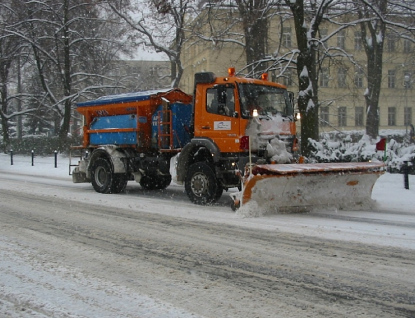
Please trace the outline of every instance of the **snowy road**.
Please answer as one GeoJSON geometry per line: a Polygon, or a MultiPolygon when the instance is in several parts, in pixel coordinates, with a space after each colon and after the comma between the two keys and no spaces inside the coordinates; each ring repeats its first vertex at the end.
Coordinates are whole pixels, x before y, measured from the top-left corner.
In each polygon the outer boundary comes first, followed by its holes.
{"type": "Polygon", "coordinates": [[[260,218],[241,218],[230,211],[226,195],[215,207],[200,207],[189,203],[181,187],[171,186],[165,191],[147,192],[134,183],[129,184],[127,194],[103,195],[94,192],[89,184],[72,184],[67,176],[44,177],[6,172],[1,167],[0,175],[0,317],[266,317],[415,317],[415,213],[397,197],[382,203],[378,212],[329,211],[301,214],[264,216],[260,218]]]}

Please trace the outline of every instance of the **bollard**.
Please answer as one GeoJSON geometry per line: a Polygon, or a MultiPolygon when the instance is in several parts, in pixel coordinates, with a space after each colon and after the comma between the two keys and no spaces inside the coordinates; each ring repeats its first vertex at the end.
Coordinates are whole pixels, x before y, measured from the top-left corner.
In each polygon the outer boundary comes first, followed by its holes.
{"type": "Polygon", "coordinates": [[[32,150],[31,153],[31,158],[32,166],[34,166],[34,150],[32,150]]]}
{"type": "Polygon", "coordinates": [[[54,153],[55,159],[55,168],[57,168],[57,155],[58,153],[56,149],[54,153]]]}
{"type": "Polygon", "coordinates": [[[405,189],[408,189],[409,191],[409,172],[408,161],[404,161],[403,171],[404,173],[404,185],[405,189]]]}
{"type": "Polygon", "coordinates": [[[11,164],[12,166],[13,164],[13,150],[10,150],[11,164]]]}

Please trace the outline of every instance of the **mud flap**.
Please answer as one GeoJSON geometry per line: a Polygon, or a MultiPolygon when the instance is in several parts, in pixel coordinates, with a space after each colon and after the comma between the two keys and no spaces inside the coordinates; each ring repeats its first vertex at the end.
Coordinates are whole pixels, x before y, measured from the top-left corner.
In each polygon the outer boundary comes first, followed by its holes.
{"type": "Polygon", "coordinates": [[[373,208],[374,204],[371,195],[374,184],[380,175],[384,173],[384,164],[379,162],[371,162],[357,163],[352,163],[293,164],[259,165],[253,166],[251,175],[246,177],[242,191],[234,196],[234,206],[242,206],[254,201],[257,208],[267,212],[286,212],[307,211],[317,208],[332,208],[357,210],[373,208]]]}
{"type": "Polygon", "coordinates": [[[80,171],[79,167],[75,167],[75,168],[72,172],[72,179],[73,183],[86,183],[91,182],[89,178],[87,178],[86,173],[82,171],[80,171]]]}

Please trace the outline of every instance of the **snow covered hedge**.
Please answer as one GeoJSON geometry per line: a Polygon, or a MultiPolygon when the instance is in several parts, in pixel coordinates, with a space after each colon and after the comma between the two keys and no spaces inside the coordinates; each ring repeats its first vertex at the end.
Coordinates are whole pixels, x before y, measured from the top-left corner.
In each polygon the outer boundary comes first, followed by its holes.
{"type": "Polygon", "coordinates": [[[386,151],[376,150],[376,144],[381,138],[374,140],[362,132],[353,131],[349,132],[325,133],[321,135],[320,141],[309,140],[314,150],[312,156],[308,158],[308,162],[345,162],[377,160],[386,162],[389,172],[402,172],[402,167],[407,160],[410,168],[410,173],[415,174],[415,143],[409,139],[405,131],[382,131],[381,136],[387,139],[386,151]]]}

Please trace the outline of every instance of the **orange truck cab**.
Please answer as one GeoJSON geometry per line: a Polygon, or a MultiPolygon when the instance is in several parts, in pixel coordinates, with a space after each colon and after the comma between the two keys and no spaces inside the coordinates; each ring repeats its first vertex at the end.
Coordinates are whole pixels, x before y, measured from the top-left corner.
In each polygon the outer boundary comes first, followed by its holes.
{"type": "Polygon", "coordinates": [[[169,185],[173,176],[178,184],[184,184],[186,192],[192,202],[199,204],[210,204],[218,200],[225,189],[241,186],[240,174],[243,173],[248,163],[291,163],[297,149],[293,95],[287,91],[285,86],[269,81],[265,73],[261,79],[252,79],[235,76],[234,68],[230,68],[226,77],[216,77],[212,72],[195,73],[195,88],[193,97],[177,89],[160,90],[101,97],[96,100],[78,103],[77,109],[84,117],[84,134],[82,146],[74,147],[86,151],[72,173],[74,182],[91,182],[95,190],[102,193],[116,193],[124,190],[128,180],[134,180],[146,189],[162,189],[169,185]]]}
{"type": "Polygon", "coordinates": [[[198,203],[214,202],[222,193],[223,189],[239,186],[240,180],[238,172],[243,172],[247,163],[289,163],[295,160],[293,156],[297,150],[296,129],[293,102],[293,95],[287,91],[285,86],[268,81],[267,76],[263,75],[262,79],[249,79],[235,76],[234,69],[230,68],[227,77],[217,77],[212,73],[208,72],[195,74],[194,109],[194,134],[192,140],[182,150],[177,162],[177,182],[185,184],[186,191],[193,202],[198,203]],[[206,194],[206,184],[211,185],[209,198],[206,194]]]}

